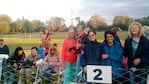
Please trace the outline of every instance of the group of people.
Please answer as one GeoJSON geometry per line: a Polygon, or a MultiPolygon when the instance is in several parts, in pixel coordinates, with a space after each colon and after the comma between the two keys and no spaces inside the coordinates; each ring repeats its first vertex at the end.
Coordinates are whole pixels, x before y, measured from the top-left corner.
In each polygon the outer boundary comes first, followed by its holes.
{"type": "MultiPolygon", "coordinates": [[[[54,46],[50,47],[49,41],[51,40],[48,30],[45,30],[42,37],[42,42],[40,46],[40,48],[34,47],[31,48],[31,55],[27,57],[26,57],[22,47],[17,47],[12,56],[7,59],[5,67],[3,68],[4,84],[11,84],[14,80],[15,72],[19,70],[19,77],[21,81],[21,84],[31,84],[32,80],[32,77],[31,72],[35,71],[37,65],[36,61],[41,57],[44,59],[43,63],[39,66],[44,66],[44,69],[40,77],[42,79],[48,74],[52,72],[59,72],[59,68],[62,66],[64,71],[64,75],[63,84],[69,84],[70,82],[74,82],[79,81],[79,76],[75,75],[82,71],[86,73],[87,73],[87,65],[97,65],[112,66],[112,83],[115,84],[123,83],[126,84],[146,84],[147,77],[148,73],[149,64],[148,59],[149,61],[149,41],[147,36],[149,36],[149,29],[147,26],[143,27],[142,26],[139,22],[134,22],[129,25],[128,32],[128,36],[125,40],[125,42],[123,46],[118,35],[122,29],[118,28],[112,28],[112,30],[106,31],[104,33],[104,38],[103,42],[98,42],[96,34],[96,32],[88,28],[83,28],[82,26],[78,26],[76,30],[72,28],[69,29],[67,38],[63,41],[61,49],[61,55],[57,52],[57,48],[54,46]],[[9,79],[6,70],[9,69],[10,75],[9,79]],[[128,80],[124,78],[128,78],[130,80],[128,80]],[[47,72],[46,71],[50,70],[51,71],[47,72]],[[124,64],[124,60],[125,58],[125,62],[124,64]]],[[[0,39],[0,54],[8,54],[9,56],[9,50],[8,46],[3,43],[3,39],[0,39]]],[[[93,84],[91,83],[86,81],[86,84],[93,84]]]]}
{"type": "MultiPolygon", "coordinates": [[[[125,42],[123,46],[118,36],[120,32],[120,28],[113,28],[112,30],[106,31],[104,33],[104,38],[103,42],[99,42],[97,41],[96,32],[92,30],[88,30],[87,34],[83,31],[83,27],[79,26],[76,30],[76,31],[73,29],[69,29],[68,32],[68,36],[64,41],[62,45],[62,55],[61,53],[62,59],[62,63],[64,70],[64,84],[68,84],[71,82],[77,81],[80,79],[75,75],[76,71],[76,65],[77,67],[77,71],[78,73],[81,69],[82,70],[87,73],[87,65],[97,65],[112,66],[112,83],[114,84],[118,84],[122,83],[127,84],[137,84],[135,83],[142,84],[146,84],[147,77],[148,73],[149,64],[148,59],[149,61],[149,51],[148,53],[149,47],[149,41],[147,37],[145,36],[149,36],[147,32],[143,29],[142,25],[138,22],[134,22],[129,25],[128,32],[128,36],[125,40],[125,42]],[[123,59],[125,59],[125,62],[123,62],[123,59]]],[[[88,82],[87,82],[87,84],[93,84],[88,82]]]]}
{"type": "MultiPolygon", "coordinates": [[[[48,33],[44,33],[44,35],[42,37],[42,42],[40,46],[41,47],[33,47],[31,48],[31,52],[29,56],[26,56],[24,51],[22,47],[18,46],[13,53],[13,55],[9,55],[9,47],[5,44],[3,39],[0,39],[0,55],[2,54],[6,54],[10,57],[7,59],[3,59],[3,64],[2,62],[3,68],[2,67],[3,71],[4,84],[12,84],[16,83],[23,84],[32,84],[34,78],[32,73],[35,73],[37,69],[38,66],[42,66],[43,68],[43,69],[40,75],[40,78],[49,77],[50,73],[55,73],[59,72],[60,67],[61,63],[60,57],[57,50],[57,44],[53,44],[50,48],[49,42],[50,38],[48,33]],[[43,60],[39,65],[38,61],[42,59],[43,60]],[[50,71],[52,72],[49,72],[50,71]]],[[[50,84],[51,81],[49,79],[48,82],[50,84]]],[[[46,30],[45,30],[46,32],[48,31],[46,30]]]]}

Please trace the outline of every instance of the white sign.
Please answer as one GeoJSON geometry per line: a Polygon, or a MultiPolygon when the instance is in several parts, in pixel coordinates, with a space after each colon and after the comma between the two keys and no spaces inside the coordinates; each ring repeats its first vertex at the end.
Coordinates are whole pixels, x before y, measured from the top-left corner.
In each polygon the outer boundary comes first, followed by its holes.
{"type": "Polygon", "coordinates": [[[97,65],[99,66],[95,65],[88,65],[87,68],[87,81],[90,82],[94,83],[92,82],[97,83],[108,83],[112,84],[112,67],[110,66],[101,66],[97,65]]]}

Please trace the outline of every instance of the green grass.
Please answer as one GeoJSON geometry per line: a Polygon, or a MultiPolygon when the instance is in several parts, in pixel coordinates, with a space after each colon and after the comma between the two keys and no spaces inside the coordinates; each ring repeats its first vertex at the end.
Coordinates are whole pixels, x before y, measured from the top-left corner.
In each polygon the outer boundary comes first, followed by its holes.
{"type": "MultiPolygon", "coordinates": [[[[17,46],[19,46],[23,47],[24,50],[28,50],[32,48],[31,47],[35,46],[39,47],[39,46],[41,43],[41,34],[39,33],[27,33],[25,34],[10,34],[0,35],[0,38],[3,38],[4,39],[6,44],[9,46],[10,50],[10,54],[12,54],[14,50],[17,46]]],[[[65,32],[54,32],[56,33],[52,33],[51,36],[51,43],[49,44],[53,44],[56,43],[60,45],[62,44],[63,40],[67,37],[67,33],[65,32]]],[[[104,32],[95,32],[97,33],[97,37],[98,41],[102,42],[104,38],[104,32]]],[[[120,38],[123,44],[124,42],[124,40],[127,36],[127,32],[123,31],[125,32],[121,32],[120,34],[120,38]]]]}

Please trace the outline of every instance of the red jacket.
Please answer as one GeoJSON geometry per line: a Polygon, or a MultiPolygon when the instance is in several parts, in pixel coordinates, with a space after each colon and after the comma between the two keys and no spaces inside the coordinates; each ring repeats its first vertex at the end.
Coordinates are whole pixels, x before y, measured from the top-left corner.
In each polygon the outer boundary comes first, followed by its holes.
{"type": "Polygon", "coordinates": [[[80,53],[76,52],[72,52],[70,49],[74,47],[75,49],[77,47],[78,41],[76,38],[74,43],[73,44],[69,38],[68,40],[68,38],[64,40],[62,46],[62,55],[61,53],[62,57],[62,62],[68,62],[73,63],[77,61],[77,55],[80,53]]]}

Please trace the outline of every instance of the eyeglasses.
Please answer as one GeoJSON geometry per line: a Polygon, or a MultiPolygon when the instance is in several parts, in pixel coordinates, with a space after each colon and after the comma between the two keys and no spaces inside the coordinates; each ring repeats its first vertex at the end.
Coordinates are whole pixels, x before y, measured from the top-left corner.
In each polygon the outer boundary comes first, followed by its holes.
{"type": "Polygon", "coordinates": [[[114,36],[110,35],[112,36],[105,36],[108,38],[112,38],[114,36]]]}
{"type": "Polygon", "coordinates": [[[88,36],[90,37],[94,36],[96,35],[92,34],[90,35],[88,36]]]}

